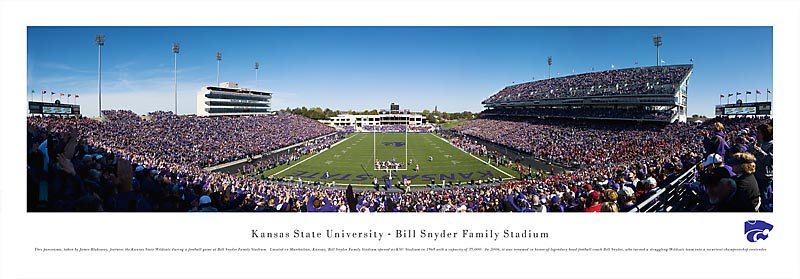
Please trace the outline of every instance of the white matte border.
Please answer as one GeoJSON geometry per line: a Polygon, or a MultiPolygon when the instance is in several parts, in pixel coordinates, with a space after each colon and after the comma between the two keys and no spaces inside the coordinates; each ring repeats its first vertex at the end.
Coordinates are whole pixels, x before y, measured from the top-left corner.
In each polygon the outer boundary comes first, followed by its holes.
{"type": "Polygon", "coordinates": [[[252,278],[279,277],[374,278],[378,277],[497,278],[515,277],[580,278],[687,278],[796,278],[798,257],[798,192],[794,180],[797,152],[798,58],[800,27],[798,3],[786,1],[618,1],[614,2],[582,1],[536,2],[510,1],[406,1],[384,2],[364,1],[334,2],[322,1],[242,2],[162,1],[91,1],[83,2],[18,1],[0,3],[0,85],[2,89],[2,130],[10,136],[3,137],[2,182],[0,189],[0,278],[252,278]],[[573,214],[558,215],[488,214],[453,215],[449,214],[381,214],[357,215],[299,214],[227,214],[205,215],[181,214],[48,214],[26,213],[23,140],[26,82],[26,27],[50,25],[148,25],[257,26],[280,25],[460,25],[481,26],[485,25],[530,26],[567,25],[639,26],[746,25],[774,26],[774,107],[778,156],[776,166],[776,212],[772,214],[573,214]],[[597,247],[767,247],[765,254],[696,253],[684,255],[663,253],[526,255],[510,253],[476,253],[465,255],[434,253],[389,254],[373,252],[323,254],[299,257],[290,255],[225,253],[219,254],[158,254],[42,256],[33,252],[34,247],[128,247],[353,247],[597,247]],[[424,239],[355,240],[327,239],[293,239],[274,241],[250,238],[250,230],[320,230],[333,229],[392,231],[398,229],[455,230],[472,229],[532,229],[550,232],[548,240],[523,241],[519,240],[452,239],[439,241],[424,239]],[[752,244],[742,240],[743,220],[761,219],[776,225],[768,241],[752,244]]]}

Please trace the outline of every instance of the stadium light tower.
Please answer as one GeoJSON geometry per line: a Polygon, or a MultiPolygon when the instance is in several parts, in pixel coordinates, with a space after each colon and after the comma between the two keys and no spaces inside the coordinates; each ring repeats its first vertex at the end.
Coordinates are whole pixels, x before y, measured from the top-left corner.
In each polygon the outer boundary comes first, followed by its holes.
{"type": "Polygon", "coordinates": [[[258,90],[259,84],[259,78],[258,74],[259,64],[256,60],[255,64],[256,80],[256,90],[258,90]]]}
{"type": "Polygon", "coordinates": [[[662,35],[660,34],[655,34],[653,37],[653,41],[655,48],[656,46],[657,54],[657,66],[660,66],[660,61],[661,61],[659,57],[659,48],[662,44],[662,35]]]}
{"type": "Polygon", "coordinates": [[[98,47],[98,113],[99,111],[98,117],[103,117],[102,113],[101,90],[101,48],[104,44],[105,39],[105,35],[101,34],[96,34],[96,44],[98,47]]]}
{"type": "Polygon", "coordinates": [[[547,63],[548,61],[548,79],[551,78],[551,73],[550,69],[552,64],[552,56],[548,56],[547,63]]]}
{"type": "Polygon", "coordinates": [[[218,63],[217,68],[217,86],[219,86],[219,76],[220,62],[222,59],[222,54],[221,52],[217,52],[216,55],[216,59],[218,63]]]}
{"type": "Polygon", "coordinates": [[[174,104],[175,102],[174,112],[177,116],[178,113],[177,108],[177,54],[179,53],[180,49],[179,43],[175,42],[174,42],[172,46],[172,50],[174,54],[174,104]]]}

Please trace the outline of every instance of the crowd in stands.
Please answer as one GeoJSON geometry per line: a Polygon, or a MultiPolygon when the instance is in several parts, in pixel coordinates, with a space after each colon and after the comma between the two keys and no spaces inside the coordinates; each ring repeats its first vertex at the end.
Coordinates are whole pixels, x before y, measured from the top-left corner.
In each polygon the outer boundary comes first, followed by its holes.
{"type": "Polygon", "coordinates": [[[357,131],[356,127],[351,125],[346,125],[348,126],[344,126],[338,127],[338,130],[345,133],[354,133],[357,131]]]}
{"type": "Polygon", "coordinates": [[[666,66],[622,69],[587,73],[557,78],[553,78],[508,86],[482,102],[491,103],[564,98],[577,97],[606,96],[644,94],[669,94],[674,92],[679,83],[686,77],[691,69],[691,65],[677,65],[673,66],[666,66]]]}
{"type": "Polygon", "coordinates": [[[685,153],[698,150],[701,142],[701,136],[694,125],[686,124],[663,125],[649,124],[613,123],[554,120],[539,120],[517,121],[490,119],[477,119],[455,127],[459,132],[480,138],[525,152],[543,160],[556,162],[565,165],[575,165],[581,168],[608,169],[625,162],[638,162],[647,158],[660,159],[676,156],[675,152],[685,153]]]}
{"type": "Polygon", "coordinates": [[[707,157],[701,166],[699,174],[699,182],[691,185],[691,189],[700,195],[701,202],[696,208],[727,212],[731,211],[738,212],[773,211],[773,138],[772,123],[766,119],[740,118],[736,118],[725,121],[706,122],[703,145],[707,157]]]}
{"type": "MultiPolygon", "coordinates": [[[[28,117],[27,171],[29,211],[142,211],[373,212],[608,212],[626,211],[672,181],[684,170],[700,163],[704,168],[698,183],[691,188],[706,196],[708,206],[696,210],[739,211],[771,207],[772,143],[771,120],[762,118],[716,119],[703,125],[681,124],[617,124],[590,122],[511,121],[492,119],[477,119],[458,126],[457,131],[554,160],[576,163],[577,171],[549,176],[530,177],[525,180],[476,185],[446,185],[443,189],[398,192],[368,191],[357,193],[353,190],[318,186],[319,182],[256,178],[202,170],[209,144],[225,149],[269,151],[295,142],[285,139],[257,148],[250,143],[238,144],[239,138],[229,139],[222,144],[208,142],[218,139],[211,131],[228,130],[231,125],[244,129],[258,128],[268,130],[280,127],[280,136],[306,141],[329,131],[317,123],[298,116],[284,115],[235,119],[227,118],[198,118],[161,113],[151,113],[148,121],[126,112],[107,113],[107,121],[28,117]],[[164,141],[177,139],[185,147],[176,147],[164,141]],[[160,138],[141,130],[161,130],[160,138]]],[[[481,151],[481,146],[459,140],[459,146],[481,151]]],[[[240,131],[231,133],[229,137],[247,137],[252,135],[240,131]]],[[[244,140],[267,140],[255,136],[244,140]]]]}
{"type": "Polygon", "coordinates": [[[123,155],[146,165],[159,165],[166,163],[204,167],[245,158],[249,155],[260,154],[281,147],[297,143],[310,138],[333,132],[333,130],[310,119],[285,113],[276,115],[241,117],[180,117],[170,112],[154,112],[149,114],[149,120],[141,118],[129,111],[103,111],[108,121],[102,122],[98,128],[87,132],[92,133],[86,139],[88,143],[103,149],[119,152],[123,155]]]}
{"type": "MultiPolygon", "coordinates": [[[[731,207],[721,206],[708,200],[706,186],[711,181],[707,172],[701,172],[700,183],[693,184],[698,192],[705,196],[705,202],[691,210],[750,211],[771,211],[772,197],[772,145],[771,118],[716,118],[702,125],[676,123],[667,125],[622,123],[618,124],[591,122],[550,122],[546,120],[512,121],[492,119],[477,119],[455,127],[460,132],[514,148],[548,160],[571,164],[577,167],[577,172],[543,178],[541,184],[550,189],[555,185],[572,185],[585,183],[603,191],[610,189],[617,191],[618,197],[624,197],[623,193],[632,192],[633,203],[649,198],[657,189],[670,183],[686,168],[699,163],[700,169],[709,170],[716,166],[722,166],[728,157],[735,164],[746,164],[739,168],[727,167],[726,172],[731,181],[724,180],[726,187],[734,185],[750,185],[748,190],[731,188],[736,195],[750,193],[749,200],[754,203],[731,207]],[[753,175],[738,184],[733,181],[747,175],[753,175]],[[723,126],[736,132],[725,134],[723,126]],[[720,158],[715,161],[707,157],[714,154],[720,158]],[[732,146],[726,142],[735,142],[732,146]],[[709,160],[718,164],[709,164],[709,160]]],[[[617,203],[623,209],[630,208],[617,203]]]]}
{"type": "Polygon", "coordinates": [[[483,115],[520,116],[551,117],[574,118],[627,119],[670,121],[676,112],[670,110],[666,111],[647,110],[638,108],[634,109],[589,108],[574,109],[570,108],[527,108],[523,109],[515,108],[497,108],[493,109],[487,109],[480,113],[483,115]]]}
{"type": "MultiPolygon", "coordinates": [[[[125,205],[105,205],[108,210],[130,210],[129,200],[138,197],[151,202],[142,211],[152,208],[153,196],[157,182],[170,185],[170,189],[185,191],[196,186],[206,189],[223,189],[225,185],[236,184],[234,177],[202,171],[203,167],[244,158],[330,133],[334,130],[307,118],[288,114],[241,117],[201,117],[177,116],[171,113],[159,112],[150,113],[147,117],[140,117],[129,111],[104,111],[105,121],[81,118],[28,117],[28,171],[31,205],[40,210],[69,211],[78,209],[75,203],[77,198],[98,199],[108,201],[118,197],[121,174],[134,169],[137,176],[141,178],[147,189],[138,188],[140,180],[134,179],[131,184],[125,186],[126,193],[135,197],[123,196],[125,205]]],[[[155,192],[163,193],[165,188],[155,192]]],[[[180,193],[185,198],[187,193],[180,193]]]]}
{"type": "Polygon", "coordinates": [[[467,152],[480,156],[488,156],[490,152],[485,145],[478,143],[477,141],[471,140],[465,137],[455,137],[450,140],[451,144],[467,152]]]}

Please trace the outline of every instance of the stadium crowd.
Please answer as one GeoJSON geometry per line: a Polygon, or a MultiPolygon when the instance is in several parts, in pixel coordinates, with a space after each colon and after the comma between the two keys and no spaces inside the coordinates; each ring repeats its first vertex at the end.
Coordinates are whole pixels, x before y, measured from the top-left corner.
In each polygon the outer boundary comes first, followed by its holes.
{"type": "MultiPolygon", "coordinates": [[[[154,181],[183,186],[200,185],[206,188],[218,187],[234,179],[205,171],[201,168],[219,163],[241,159],[330,133],[334,130],[310,119],[288,114],[245,117],[216,117],[212,118],[181,116],[163,112],[156,112],[140,117],[129,111],[104,111],[105,122],[84,118],[28,117],[28,173],[30,190],[33,207],[44,210],[67,211],[75,208],[75,194],[91,193],[104,200],[116,195],[117,187],[110,186],[120,184],[120,172],[132,167],[143,180],[154,181]],[[69,172],[57,171],[67,167],[69,172]]],[[[134,179],[131,187],[137,190],[138,180],[134,179]]],[[[113,206],[113,210],[120,210],[120,206],[113,206]]]]}
{"type": "Polygon", "coordinates": [[[480,114],[487,115],[512,116],[560,117],[567,118],[618,119],[653,120],[670,121],[675,114],[675,111],[658,111],[638,109],[625,109],[617,108],[613,109],[605,108],[582,108],[579,110],[568,108],[537,108],[519,109],[498,108],[485,110],[480,114]]]}
{"type": "MultiPolygon", "coordinates": [[[[29,211],[169,211],[402,212],[576,212],[627,211],[675,179],[683,170],[698,164],[703,168],[699,182],[690,186],[706,198],[706,205],[695,210],[740,211],[771,210],[772,141],[771,120],[761,118],[715,119],[703,125],[681,124],[652,125],[581,122],[514,121],[495,119],[477,119],[456,127],[458,131],[553,160],[574,163],[578,169],[574,172],[495,183],[451,183],[435,190],[394,192],[382,191],[356,191],[321,186],[319,181],[286,180],[281,178],[259,179],[254,175],[240,176],[202,170],[206,164],[238,158],[209,147],[250,155],[275,149],[330,132],[329,128],[305,118],[284,114],[272,116],[241,118],[197,118],[158,112],[142,118],[128,111],[111,111],[106,113],[106,120],[28,117],[28,196],[29,211]],[[273,131],[277,138],[237,131],[233,128],[273,131]],[[218,131],[230,131],[226,139],[214,135],[218,131]]],[[[480,152],[483,148],[463,141],[460,146],[480,152]]]]}
{"type": "Polygon", "coordinates": [[[527,121],[517,121],[490,119],[477,119],[455,127],[457,131],[532,154],[536,157],[546,161],[553,161],[565,165],[571,165],[583,168],[605,169],[611,168],[623,162],[637,162],[646,158],[661,158],[674,156],[673,152],[686,153],[690,150],[697,150],[702,141],[698,128],[690,124],[678,124],[668,125],[661,129],[659,125],[620,123],[602,123],[592,122],[536,119],[527,121]]]}
{"type": "Polygon", "coordinates": [[[508,86],[482,102],[486,104],[490,103],[564,98],[573,97],[607,96],[639,94],[668,94],[674,91],[677,85],[691,70],[692,65],[677,65],[673,66],[666,66],[622,69],[587,73],[557,78],[553,78],[508,86]]]}
{"type": "Polygon", "coordinates": [[[356,127],[351,125],[346,125],[348,126],[342,126],[338,127],[338,130],[345,133],[354,133],[357,131],[356,127]]]}
{"type": "MultiPolygon", "coordinates": [[[[752,193],[751,201],[760,200],[750,206],[740,206],[735,209],[740,211],[745,209],[771,211],[772,143],[771,118],[716,118],[702,125],[677,123],[665,125],[647,124],[579,122],[539,120],[515,121],[492,119],[476,119],[455,128],[460,132],[514,148],[543,159],[574,165],[577,170],[571,173],[544,178],[539,184],[552,191],[554,185],[589,185],[604,190],[615,189],[621,197],[623,187],[630,187],[634,195],[632,200],[642,200],[650,197],[657,189],[670,183],[686,168],[701,162],[700,184],[694,184],[702,195],[707,195],[706,188],[700,187],[709,183],[710,170],[730,160],[734,164],[747,164],[748,168],[736,169],[729,166],[729,178],[752,174],[755,180],[741,183],[750,185],[748,190],[739,189],[738,193],[752,193]],[[751,187],[753,181],[760,182],[756,188],[751,187]],[[724,133],[725,126],[734,133],[724,133]],[[716,154],[717,159],[707,157],[716,154]],[[727,142],[736,142],[732,146],[727,142]]],[[[704,204],[692,210],[730,210],[722,206],[716,206],[707,200],[704,204]]]]}
{"type": "Polygon", "coordinates": [[[485,145],[481,144],[476,141],[472,141],[465,137],[455,137],[450,139],[450,143],[459,148],[467,152],[480,156],[488,156],[490,152],[485,145]]]}

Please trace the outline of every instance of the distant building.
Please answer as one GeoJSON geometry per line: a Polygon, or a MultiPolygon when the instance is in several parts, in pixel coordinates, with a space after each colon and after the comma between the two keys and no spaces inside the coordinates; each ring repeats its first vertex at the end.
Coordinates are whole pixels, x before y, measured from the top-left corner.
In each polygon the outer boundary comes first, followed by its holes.
{"type": "Polygon", "coordinates": [[[409,110],[401,111],[399,103],[391,102],[389,111],[382,109],[380,110],[378,115],[339,115],[328,119],[320,120],[320,122],[334,128],[352,127],[357,129],[366,126],[397,125],[423,125],[426,120],[422,115],[409,112],[409,110]]]}
{"type": "Polygon", "coordinates": [[[378,115],[341,115],[322,120],[319,122],[335,128],[339,128],[348,126],[356,128],[360,128],[365,126],[388,125],[395,125],[399,124],[406,125],[423,125],[425,120],[423,116],[419,114],[382,114],[378,115]]]}
{"type": "Polygon", "coordinates": [[[258,115],[269,114],[271,111],[271,103],[272,93],[240,88],[236,82],[224,82],[217,86],[207,86],[202,88],[197,94],[197,116],[244,115],[258,115]]]}

